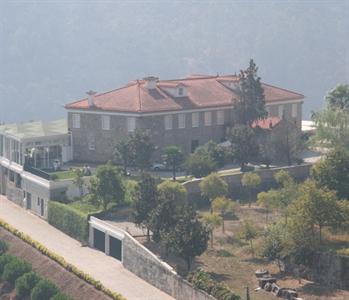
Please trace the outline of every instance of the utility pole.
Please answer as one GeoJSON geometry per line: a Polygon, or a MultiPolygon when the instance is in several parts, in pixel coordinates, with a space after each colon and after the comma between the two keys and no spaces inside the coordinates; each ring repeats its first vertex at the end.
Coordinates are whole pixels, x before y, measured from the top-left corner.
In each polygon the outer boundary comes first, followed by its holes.
{"type": "Polygon", "coordinates": [[[246,290],[246,300],[250,300],[250,297],[249,288],[247,285],[246,290]]]}

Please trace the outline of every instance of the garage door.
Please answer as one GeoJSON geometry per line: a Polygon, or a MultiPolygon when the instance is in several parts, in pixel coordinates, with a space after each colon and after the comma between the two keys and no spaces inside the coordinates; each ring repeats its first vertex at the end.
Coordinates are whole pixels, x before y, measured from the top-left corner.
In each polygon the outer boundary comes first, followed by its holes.
{"type": "Polygon", "coordinates": [[[122,259],[122,242],[118,239],[111,236],[110,237],[110,256],[111,256],[121,261],[122,259]]]}
{"type": "Polygon", "coordinates": [[[99,250],[103,252],[105,252],[105,233],[101,231],[94,228],[94,247],[99,250]]]}

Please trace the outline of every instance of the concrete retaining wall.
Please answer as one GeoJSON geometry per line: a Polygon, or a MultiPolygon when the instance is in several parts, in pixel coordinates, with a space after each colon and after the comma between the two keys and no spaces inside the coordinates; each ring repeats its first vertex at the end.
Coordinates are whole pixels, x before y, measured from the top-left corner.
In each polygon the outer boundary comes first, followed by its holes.
{"type": "MultiPolygon", "coordinates": [[[[89,222],[90,226],[90,246],[93,246],[93,227],[104,232],[106,236],[106,246],[107,246],[109,240],[109,236],[114,236],[122,241],[122,263],[124,267],[144,280],[178,300],[214,300],[215,298],[202,291],[195,288],[188,282],[178,275],[173,268],[166,263],[162,261],[154,254],[126,232],[117,227],[116,227],[94,217],[91,217],[89,222]]],[[[108,248],[106,247],[106,254],[108,254],[108,248]]]]}

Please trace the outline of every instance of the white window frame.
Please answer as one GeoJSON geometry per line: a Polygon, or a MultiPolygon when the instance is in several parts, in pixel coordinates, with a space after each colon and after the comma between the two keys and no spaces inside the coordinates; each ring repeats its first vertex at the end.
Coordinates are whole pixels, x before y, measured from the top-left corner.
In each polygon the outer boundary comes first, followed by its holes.
{"type": "Polygon", "coordinates": [[[296,103],[292,103],[292,116],[293,118],[297,118],[298,112],[298,104],[296,103]]]}
{"type": "Polygon", "coordinates": [[[171,115],[165,115],[164,120],[165,130],[172,130],[173,126],[173,116],[171,115]]]}
{"type": "Polygon", "coordinates": [[[73,113],[72,116],[72,127],[75,129],[79,129],[81,125],[81,119],[80,114],[76,113],[73,113]]]}
{"type": "Polygon", "coordinates": [[[192,115],[192,127],[195,128],[199,127],[199,119],[200,117],[199,112],[193,112],[192,115]]]}
{"type": "Polygon", "coordinates": [[[186,116],[183,112],[182,114],[178,114],[178,128],[180,129],[184,129],[186,126],[186,116]]]}
{"type": "Polygon", "coordinates": [[[130,132],[134,132],[136,128],[136,118],[134,117],[128,117],[127,120],[127,131],[130,132]]]}
{"type": "Polygon", "coordinates": [[[279,105],[278,108],[278,116],[281,120],[283,118],[284,110],[284,105],[279,105]]]}
{"type": "Polygon", "coordinates": [[[208,111],[204,112],[204,120],[205,126],[211,126],[212,124],[212,113],[211,111],[208,111]]]}
{"type": "Polygon", "coordinates": [[[217,121],[217,125],[224,125],[225,119],[225,114],[224,110],[218,110],[216,113],[217,121]]]}
{"type": "Polygon", "coordinates": [[[101,117],[102,129],[105,130],[110,130],[110,116],[108,115],[102,115],[101,117]]]}
{"type": "Polygon", "coordinates": [[[91,151],[95,151],[96,147],[95,140],[95,138],[91,136],[91,137],[88,138],[88,149],[91,151]]]}

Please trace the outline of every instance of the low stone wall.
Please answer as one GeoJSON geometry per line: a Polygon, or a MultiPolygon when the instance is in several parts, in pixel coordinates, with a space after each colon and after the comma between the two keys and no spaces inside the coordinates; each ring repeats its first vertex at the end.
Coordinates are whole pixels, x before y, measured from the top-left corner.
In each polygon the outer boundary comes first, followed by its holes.
{"type": "MultiPolygon", "coordinates": [[[[323,285],[343,289],[349,289],[349,256],[339,255],[334,254],[330,253],[318,253],[314,255],[311,264],[306,272],[305,277],[310,280],[314,281],[323,285]]],[[[294,271],[299,266],[293,265],[289,265],[287,266],[290,271],[294,271]]]]}
{"type": "MultiPolygon", "coordinates": [[[[261,183],[260,190],[265,190],[271,187],[275,186],[274,174],[281,170],[285,170],[298,181],[302,181],[309,177],[310,171],[312,164],[301,164],[303,165],[280,167],[281,168],[260,169],[256,171],[261,177],[261,183]]],[[[241,179],[244,173],[239,173],[235,174],[227,175],[222,175],[222,178],[228,183],[229,187],[230,196],[234,198],[239,198],[243,192],[243,188],[241,184],[241,179]]],[[[183,183],[183,185],[187,190],[189,196],[198,195],[201,193],[199,185],[201,179],[195,179],[190,181],[183,183]]]]}
{"type": "MultiPolygon", "coordinates": [[[[90,233],[93,232],[92,227],[94,227],[105,232],[106,234],[115,236],[122,240],[122,263],[124,267],[147,282],[178,300],[215,300],[215,298],[202,291],[195,288],[188,282],[178,275],[173,268],[166,263],[162,261],[153,253],[141,244],[126,232],[119,228],[111,225],[94,217],[90,217],[90,233]]],[[[92,242],[91,235],[90,237],[90,245],[92,242]]]]}

